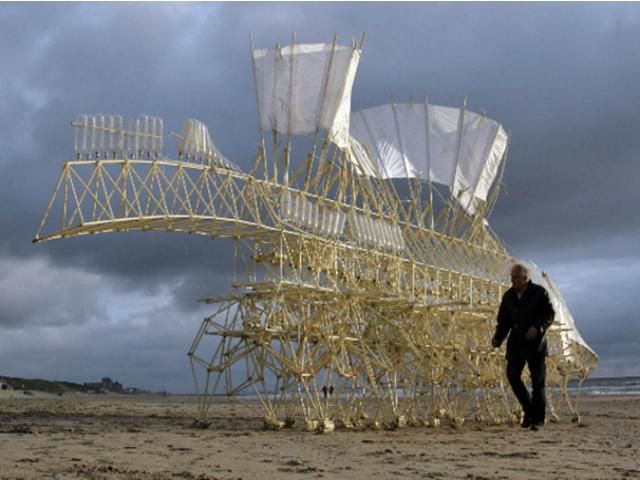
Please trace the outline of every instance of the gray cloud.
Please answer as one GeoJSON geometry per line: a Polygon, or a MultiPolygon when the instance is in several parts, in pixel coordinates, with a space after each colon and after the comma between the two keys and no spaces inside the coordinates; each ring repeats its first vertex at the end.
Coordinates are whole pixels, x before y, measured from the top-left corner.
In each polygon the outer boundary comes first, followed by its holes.
{"type": "Polygon", "coordinates": [[[591,255],[576,259],[549,260],[545,265],[552,277],[561,279],[558,284],[585,340],[600,356],[601,361],[597,373],[605,376],[628,375],[636,374],[637,362],[633,361],[637,353],[637,342],[640,337],[640,325],[637,314],[630,306],[630,299],[634,298],[636,287],[635,279],[640,268],[640,261],[639,257],[601,258],[591,255]]]}
{"type": "Polygon", "coordinates": [[[156,391],[165,390],[188,393],[192,391],[191,372],[187,356],[187,350],[204,315],[185,315],[168,303],[159,307],[131,308],[113,314],[120,319],[116,322],[99,322],[88,324],[50,327],[36,326],[23,331],[5,330],[0,338],[0,362],[3,366],[3,374],[28,377],[42,377],[44,373],[49,378],[80,382],[97,381],[104,376],[110,376],[117,379],[127,386],[135,386],[156,391]]]}
{"type": "MultiPolygon", "coordinates": [[[[202,311],[194,298],[226,292],[231,278],[231,243],[177,234],[137,233],[78,238],[35,246],[30,244],[63,162],[73,157],[70,119],[83,112],[135,114],[141,112],[164,117],[166,130],[179,130],[184,119],[194,117],[206,122],[222,152],[245,169],[251,166],[258,143],[254,90],[248,46],[248,33],[253,33],[259,48],[289,42],[293,30],[299,42],[329,41],[335,32],[343,43],[367,31],[365,50],[354,88],[354,104],[366,107],[387,102],[391,88],[398,102],[427,93],[434,104],[459,105],[467,95],[470,110],[484,111],[512,131],[505,187],[490,221],[516,255],[538,262],[570,293],[568,300],[585,338],[601,354],[602,372],[616,372],[622,362],[636,357],[628,338],[638,338],[632,292],[625,287],[640,269],[637,252],[639,219],[633,212],[639,176],[640,137],[635,133],[638,101],[636,79],[640,77],[640,8],[632,4],[506,4],[233,4],[114,4],[0,5],[0,144],[1,260],[11,274],[0,289],[0,327],[28,352],[32,332],[53,325],[70,328],[115,330],[100,359],[109,369],[127,372],[120,355],[109,354],[124,326],[112,326],[113,302],[137,298],[149,313],[162,296],[172,305],[174,318],[192,318],[202,311]],[[622,261],[629,265],[627,279],[601,266],[622,261]],[[30,284],[39,286],[38,298],[26,297],[30,284]],[[572,290],[579,277],[585,288],[572,290]]],[[[165,362],[161,349],[143,348],[146,332],[130,331],[124,343],[152,362],[165,362]]],[[[166,332],[178,351],[188,343],[195,326],[167,323],[166,332]]],[[[61,360],[40,374],[70,369],[81,350],[54,350],[61,360]]],[[[160,372],[144,371],[158,380],[178,373],[168,367],[160,372]]]]}
{"type": "Polygon", "coordinates": [[[0,257],[0,269],[4,274],[0,282],[0,327],[11,328],[22,328],[36,325],[45,326],[55,326],[70,325],[92,321],[106,320],[104,309],[98,304],[97,299],[101,284],[101,280],[99,275],[74,269],[52,269],[49,262],[44,257],[32,257],[22,261],[12,257],[0,257]]]}

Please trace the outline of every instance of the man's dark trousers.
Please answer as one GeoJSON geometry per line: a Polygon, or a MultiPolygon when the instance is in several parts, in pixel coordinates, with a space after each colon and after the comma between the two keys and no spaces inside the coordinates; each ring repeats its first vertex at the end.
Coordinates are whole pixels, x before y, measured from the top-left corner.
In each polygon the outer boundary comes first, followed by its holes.
{"type": "Polygon", "coordinates": [[[541,343],[535,342],[523,351],[515,355],[509,355],[507,358],[507,376],[512,389],[523,408],[525,415],[535,422],[544,423],[545,418],[546,404],[545,386],[547,346],[546,339],[541,343]],[[522,381],[521,376],[526,362],[528,366],[531,379],[533,393],[531,396],[528,390],[522,381]]]}

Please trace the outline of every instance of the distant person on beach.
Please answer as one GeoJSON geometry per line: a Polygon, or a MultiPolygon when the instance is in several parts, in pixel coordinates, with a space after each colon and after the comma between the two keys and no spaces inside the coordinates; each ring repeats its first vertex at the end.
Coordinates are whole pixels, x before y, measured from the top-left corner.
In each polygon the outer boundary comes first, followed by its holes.
{"type": "Polygon", "coordinates": [[[506,352],[508,380],[515,395],[522,406],[524,413],[522,427],[536,430],[544,425],[546,408],[545,389],[547,345],[546,336],[547,331],[553,321],[555,313],[545,288],[530,281],[527,266],[520,264],[514,264],[510,272],[512,286],[503,296],[498,315],[496,331],[492,341],[492,346],[497,349],[509,333],[506,352]],[[528,366],[532,385],[532,396],[522,381],[521,376],[526,362],[528,366]]]}

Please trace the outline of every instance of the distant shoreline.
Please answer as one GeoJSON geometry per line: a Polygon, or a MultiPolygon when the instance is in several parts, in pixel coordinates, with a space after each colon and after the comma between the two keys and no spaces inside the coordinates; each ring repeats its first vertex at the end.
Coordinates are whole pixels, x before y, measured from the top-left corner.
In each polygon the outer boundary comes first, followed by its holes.
{"type": "MultiPolygon", "coordinates": [[[[12,386],[12,391],[28,391],[25,396],[29,396],[32,391],[53,396],[90,395],[90,396],[126,395],[145,396],[164,396],[199,397],[197,393],[189,392],[151,391],[129,387],[119,392],[104,390],[85,386],[93,384],[82,384],[65,381],[15,377],[4,376],[0,375],[0,381],[4,381],[12,386]],[[20,387],[24,384],[24,389],[20,387]]],[[[640,376],[624,376],[620,377],[589,377],[581,383],[577,380],[571,380],[568,385],[569,393],[573,395],[578,394],[578,387],[581,396],[635,396],[640,395],[640,376]]],[[[232,398],[238,398],[247,400],[257,398],[251,390],[233,397],[222,394],[215,395],[215,399],[232,398]]],[[[8,390],[0,390],[1,394],[8,390]]]]}

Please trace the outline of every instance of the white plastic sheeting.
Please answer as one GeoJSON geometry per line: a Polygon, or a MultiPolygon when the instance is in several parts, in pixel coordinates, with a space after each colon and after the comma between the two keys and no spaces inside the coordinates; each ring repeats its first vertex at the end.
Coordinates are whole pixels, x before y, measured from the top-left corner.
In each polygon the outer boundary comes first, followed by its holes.
{"type": "Polygon", "coordinates": [[[350,149],[351,157],[348,157],[355,166],[358,172],[363,175],[387,178],[383,176],[378,168],[378,164],[371,161],[372,156],[362,144],[352,136],[350,139],[350,149]]]}
{"type": "Polygon", "coordinates": [[[196,159],[214,165],[233,170],[240,171],[240,168],[224,156],[213,142],[210,136],[207,126],[201,122],[195,119],[188,119],[184,123],[178,146],[178,152],[180,156],[184,155],[188,158],[196,159]]]}
{"type": "Polygon", "coordinates": [[[325,43],[321,44],[300,44],[277,49],[253,49],[260,127],[265,130],[294,135],[313,133],[321,129],[325,130],[330,140],[343,149],[349,145],[349,128],[351,105],[351,92],[360,56],[360,49],[325,43]]]}
{"type": "Polygon", "coordinates": [[[575,350],[576,346],[585,350],[591,354],[596,361],[597,357],[595,353],[584,340],[577,328],[574,319],[569,310],[559,289],[546,272],[544,272],[534,265],[530,266],[530,277],[533,282],[543,286],[547,290],[555,312],[554,327],[560,329],[560,335],[562,343],[563,355],[566,360],[577,361],[575,350]]]}
{"type": "Polygon", "coordinates": [[[281,213],[282,217],[285,221],[302,228],[304,228],[323,235],[337,237],[343,233],[346,220],[346,215],[340,211],[325,207],[316,205],[308,200],[302,194],[288,190],[284,190],[281,196],[281,213]]]}
{"type": "Polygon", "coordinates": [[[388,104],[363,110],[352,114],[351,125],[351,136],[359,143],[352,150],[354,159],[360,164],[366,162],[361,153],[363,145],[372,159],[367,166],[359,168],[366,174],[377,172],[384,178],[418,178],[448,186],[453,195],[470,214],[474,214],[481,200],[485,201],[507,147],[507,134],[498,123],[481,115],[461,109],[420,103],[406,104],[388,104]]]}

